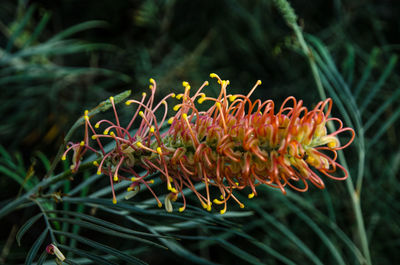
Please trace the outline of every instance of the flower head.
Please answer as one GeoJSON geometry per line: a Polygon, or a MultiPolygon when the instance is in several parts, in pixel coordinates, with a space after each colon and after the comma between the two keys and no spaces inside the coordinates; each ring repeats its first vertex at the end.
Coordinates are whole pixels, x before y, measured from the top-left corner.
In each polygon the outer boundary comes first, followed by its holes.
{"type": "MultiPolygon", "coordinates": [[[[183,190],[186,186],[195,194],[204,208],[211,211],[212,203],[222,205],[221,214],[227,211],[227,201],[232,198],[242,209],[245,205],[236,198],[233,191],[250,188],[249,199],[257,195],[256,186],[265,185],[279,189],[285,194],[287,187],[300,191],[306,191],[310,183],[319,188],[324,188],[324,183],[319,175],[324,175],[332,179],[341,180],[347,178],[348,172],[336,161],[337,151],[346,147],[353,141],[355,134],[353,129],[344,127],[338,118],[329,117],[332,106],[332,99],[319,102],[313,109],[309,110],[293,97],[288,97],[276,111],[274,101],[250,100],[251,94],[262,81],[258,81],[247,95],[233,95],[227,93],[228,80],[222,80],[215,73],[209,76],[216,79],[220,85],[220,95],[215,98],[206,96],[202,91],[208,84],[207,80],[192,96],[189,82],[183,82],[184,92],[175,97],[182,101],[172,108],[177,114],[168,120],[169,130],[162,134],[158,131],[166,120],[168,109],[166,99],[175,96],[172,92],[154,106],[154,94],[156,90],[156,82],[150,78],[151,95],[145,104],[145,93],[141,101],[129,100],[127,104],[135,103],[138,107],[129,124],[125,128],[120,125],[115,105],[112,100],[116,123],[106,120],[99,121],[94,127],[97,128],[104,123],[108,125],[102,134],[96,133],[87,117],[85,139],[90,129],[101,150],[103,160],[97,165],[99,174],[104,173],[109,176],[112,188],[115,181],[131,180],[130,191],[137,192],[141,186],[146,186],[155,197],[160,207],[162,204],[149,185],[153,181],[147,179],[152,172],[159,171],[161,177],[166,183],[170,194],[166,196],[165,203],[167,211],[173,211],[172,202],[177,200],[180,194],[184,205],[178,210],[183,211],[187,205],[183,190]],[[113,139],[116,148],[105,154],[101,141],[105,138],[113,139]],[[130,135],[130,127],[138,116],[142,119],[140,127],[134,135],[130,135]],[[340,144],[337,135],[347,131],[351,133],[350,140],[344,145],[340,144]],[[328,134],[326,126],[332,120],[339,124],[337,131],[328,134]],[[212,106],[207,111],[199,111],[196,106],[206,101],[212,102],[212,106]],[[195,184],[200,181],[205,183],[207,193],[203,194],[196,190],[195,184]],[[210,187],[215,187],[220,193],[220,197],[211,199],[210,187]],[[164,110],[161,121],[157,122],[155,112],[163,106],[164,110]],[[145,170],[145,174],[140,175],[134,170],[134,166],[139,166],[145,170]],[[333,175],[337,170],[342,171],[342,177],[333,175]]],[[[79,165],[78,157],[91,148],[85,140],[79,144],[73,144],[66,152],[72,149],[79,155],[74,155],[74,169],[79,165]]],[[[116,204],[114,188],[113,197],[116,204]]]]}

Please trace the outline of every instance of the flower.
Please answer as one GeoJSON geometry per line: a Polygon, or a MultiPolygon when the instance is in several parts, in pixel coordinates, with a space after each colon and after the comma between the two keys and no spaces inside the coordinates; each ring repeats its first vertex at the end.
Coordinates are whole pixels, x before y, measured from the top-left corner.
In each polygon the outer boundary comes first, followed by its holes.
{"type": "Polygon", "coordinates": [[[336,180],[346,179],[348,175],[346,169],[337,162],[337,151],[346,148],[354,140],[355,134],[353,129],[344,127],[340,119],[329,117],[332,107],[332,99],[319,102],[311,111],[293,97],[288,97],[275,114],[275,105],[272,100],[262,101],[258,99],[253,102],[249,98],[262,81],[258,81],[247,95],[238,95],[227,94],[228,80],[222,80],[216,73],[209,76],[216,79],[220,85],[220,95],[215,98],[206,96],[202,91],[208,84],[208,80],[191,96],[191,88],[188,82],[183,82],[184,93],[176,95],[172,93],[168,95],[153,107],[156,88],[156,82],[150,78],[152,93],[145,105],[145,93],[141,101],[129,100],[127,104],[135,103],[138,107],[130,123],[125,128],[120,125],[116,109],[112,97],[110,101],[113,106],[116,123],[105,120],[99,121],[94,128],[98,128],[103,122],[109,125],[102,134],[96,133],[87,116],[85,140],[78,144],[72,144],[68,151],[74,149],[74,169],[79,165],[77,157],[84,154],[87,149],[92,149],[87,141],[89,128],[93,134],[92,139],[97,141],[102,153],[102,161],[97,165],[99,174],[104,173],[109,176],[113,192],[114,203],[116,203],[113,182],[129,179],[132,183],[128,190],[138,193],[140,186],[146,186],[155,197],[160,208],[162,204],[149,185],[153,181],[146,179],[155,171],[160,172],[160,177],[165,181],[170,192],[165,199],[166,211],[173,211],[172,202],[178,200],[178,195],[182,196],[183,204],[179,211],[185,210],[186,200],[182,190],[186,187],[192,191],[205,209],[211,210],[212,204],[223,205],[220,214],[226,213],[228,199],[234,199],[242,209],[244,205],[234,194],[235,190],[250,189],[249,200],[257,195],[256,186],[265,185],[279,189],[286,194],[286,187],[303,192],[308,190],[309,183],[321,189],[326,186],[318,173],[336,180]],[[160,134],[160,128],[166,121],[168,107],[166,100],[171,97],[175,97],[182,102],[174,106],[175,116],[169,119],[170,128],[164,133],[160,134]],[[100,140],[104,138],[115,140],[115,147],[111,152],[105,153],[100,140]],[[131,135],[129,131],[133,121],[139,116],[143,121],[135,134],[131,135]],[[350,140],[344,145],[340,144],[337,135],[344,132],[351,132],[350,140]],[[340,126],[334,133],[328,133],[326,126],[329,121],[337,122],[340,126]],[[212,106],[207,111],[199,111],[197,105],[206,101],[212,102],[212,106]],[[201,194],[195,187],[195,182],[205,182],[206,194],[201,194]],[[157,122],[155,113],[161,106],[165,106],[161,121],[157,122]],[[210,187],[215,187],[220,193],[220,197],[211,199],[210,187]],[[134,170],[134,166],[139,166],[145,170],[145,174],[140,175],[134,170]],[[342,171],[342,176],[333,176],[337,170],[342,171]]]}

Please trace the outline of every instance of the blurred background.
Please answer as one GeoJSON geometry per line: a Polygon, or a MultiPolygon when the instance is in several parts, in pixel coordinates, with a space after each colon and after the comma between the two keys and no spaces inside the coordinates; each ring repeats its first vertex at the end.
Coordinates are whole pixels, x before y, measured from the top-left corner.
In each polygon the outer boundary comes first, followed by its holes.
{"type": "MultiPolygon", "coordinates": [[[[0,159],[0,201],[15,198],[30,175],[42,178],[72,124],[88,109],[94,108],[99,102],[126,90],[132,90],[131,98],[138,98],[148,87],[150,76],[158,82],[158,99],[169,93],[182,91],[182,81],[189,81],[192,87],[199,87],[212,71],[230,81],[230,91],[245,93],[260,79],[264,82],[251,97],[264,100],[273,99],[279,105],[288,96],[295,96],[311,108],[321,99],[309,61],[315,62],[328,96],[334,99],[333,115],[343,118],[345,125],[355,127],[357,138],[352,148],[345,152],[347,161],[361,207],[371,260],[376,264],[393,264],[399,259],[400,231],[399,177],[400,157],[399,145],[400,87],[398,56],[400,45],[400,3],[396,1],[341,0],[323,1],[290,1],[298,17],[298,23],[314,55],[308,58],[300,47],[297,37],[271,0],[177,1],[172,0],[148,1],[11,0],[0,0],[0,159]]],[[[313,189],[307,194],[294,194],[288,198],[266,189],[259,195],[250,215],[230,220],[264,247],[250,248],[234,234],[223,238],[227,244],[203,241],[189,246],[193,254],[213,262],[227,264],[263,263],[268,264],[292,264],[286,258],[297,264],[341,264],[368,264],[357,222],[349,193],[344,182],[327,181],[327,193],[313,189]]],[[[19,211],[0,220],[0,264],[18,264],[23,262],[30,247],[28,243],[19,248],[13,239],[17,230],[34,212],[19,211]]],[[[150,249],[138,254],[144,261],[155,264],[168,260],[180,263],[179,255],[163,250],[158,257],[149,257],[150,249]]],[[[216,94],[218,87],[214,83],[207,88],[209,94],[216,94]]],[[[128,110],[121,106],[119,110],[128,116],[128,110]]],[[[35,237],[33,232],[28,241],[32,243],[35,237]]],[[[200,235],[209,236],[206,230],[200,235]]]]}

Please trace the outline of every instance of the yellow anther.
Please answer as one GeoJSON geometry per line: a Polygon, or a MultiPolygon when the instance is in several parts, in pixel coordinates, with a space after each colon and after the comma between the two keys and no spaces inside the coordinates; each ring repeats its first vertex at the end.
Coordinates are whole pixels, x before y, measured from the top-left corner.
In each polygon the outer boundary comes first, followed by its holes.
{"type": "Polygon", "coordinates": [[[133,182],[137,181],[137,178],[136,177],[132,177],[131,180],[133,182]]]}
{"type": "Polygon", "coordinates": [[[129,192],[134,190],[134,188],[132,187],[128,187],[127,190],[129,192]]]}
{"type": "Polygon", "coordinates": [[[204,85],[207,86],[209,85],[209,82],[207,81],[205,81],[204,85]]]}
{"type": "Polygon", "coordinates": [[[220,195],[220,199],[223,200],[224,198],[224,196],[222,195],[220,195]]]}
{"type": "Polygon", "coordinates": [[[114,137],[115,135],[116,134],[112,131],[111,133],[110,131],[110,136],[114,137]]]}
{"type": "Polygon", "coordinates": [[[168,121],[169,124],[172,124],[174,119],[172,116],[168,121]]]}
{"type": "Polygon", "coordinates": [[[226,84],[229,85],[230,83],[230,81],[228,80],[226,80],[226,84]]]}
{"type": "Polygon", "coordinates": [[[155,80],[152,78],[150,78],[149,81],[150,83],[155,84],[155,80]]]}
{"type": "Polygon", "coordinates": [[[136,144],[139,148],[143,147],[142,143],[141,142],[137,142],[136,144]]]}
{"type": "Polygon", "coordinates": [[[185,81],[182,82],[183,87],[185,87],[189,86],[189,83],[185,81]]]}
{"type": "Polygon", "coordinates": [[[213,201],[214,203],[219,205],[223,203],[223,202],[217,199],[214,199],[213,201]]]}
{"type": "Polygon", "coordinates": [[[232,102],[238,97],[236,96],[230,95],[229,97],[229,101],[232,102]]]}
{"type": "Polygon", "coordinates": [[[190,90],[191,87],[188,85],[189,86],[185,86],[185,92],[189,90],[190,90]]]}
{"type": "Polygon", "coordinates": [[[66,156],[64,154],[61,159],[61,160],[65,161],[63,160],[66,160],[66,156]]]}
{"type": "Polygon", "coordinates": [[[114,101],[114,97],[111,96],[109,99],[112,103],[114,101]]]}
{"type": "Polygon", "coordinates": [[[100,125],[99,123],[96,123],[95,126],[96,129],[98,129],[100,125]]]}
{"type": "Polygon", "coordinates": [[[175,105],[173,108],[174,111],[178,111],[181,106],[181,104],[177,104],[179,105],[175,105]]]}
{"type": "Polygon", "coordinates": [[[201,97],[200,100],[199,98],[197,102],[200,104],[201,104],[205,101],[205,97],[201,97]]]}
{"type": "Polygon", "coordinates": [[[185,209],[185,207],[180,207],[179,210],[179,212],[183,212],[185,209]]]}
{"type": "Polygon", "coordinates": [[[126,101],[125,103],[128,107],[131,103],[130,101],[126,101]]]}
{"type": "Polygon", "coordinates": [[[257,85],[261,85],[262,83],[261,79],[260,81],[259,79],[257,82],[257,85]]]}
{"type": "Polygon", "coordinates": [[[155,87],[153,85],[149,85],[149,89],[153,89],[155,87]]]}
{"type": "Polygon", "coordinates": [[[308,156],[306,160],[306,163],[307,161],[310,165],[311,164],[315,162],[315,158],[311,156],[308,156]]]}
{"type": "Polygon", "coordinates": [[[108,135],[109,131],[109,129],[105,129],[107,130],[104,130],[103,134],[106,135],[108,135]]]}
{"type": "Polygon", "coordinates": [[[334,148],[338,145],[335,144],[337,143],[333,141],[331,142],[330,142],[327,144],[329,148],[334,148]]]}
{"type": "Polygon", "coordinates": [[[171,188],[170,191],[173,193],[177,193],[177,190],[175,188],[171,188]]]}
{"type": "Polygon", "coordinates": [[[149,180],[148,183],[153,184],[154,184],[155,181],[152,179],[153,180],[149,180]]]}
{"type": "Polygon", "coordinates": [[[155,132],[155,130],[154,126],[151,126],[150,128],[150,132],[153,133],[155,132]]]}
{"type": "Polygon", "coordinates": [[[250,193],[248,196],[249,199],[251,199],[256,195],[254,193],[250,193]]]}
{"type": "Polygon", "coordinates": [[[217,108],[220,108],[221,106],[220,102],[216,102],[215,104],[217,108]]]}
{"type": "Polygon", "coordinates": [[[218,75],[214,73],[210,73],[210,77],[213,78],[218,78],[218,75]]]}
{"type": "Polygon", "coordinates": [[[84,140],[83,142],[82,140],[80,143],[80,147],[81,145],[83,147],[85,144],[84,140]]]}
{"type": "Polygon", "coordinates": [[[203,202],[201,202],[203,208],[206,209],[208,207],[207,204],[206,204],[203,202]]]}
{"type": "Polygon", "coordinates": [[[87,110],[85,110],[84,115],[84,116],[88,116],[89,111],[87,110]]]}
{"type": "Polygon", "coordinates": [[[176,96],[175,92],[174,94],[173,92],[171,95],[172,98],[175,98],[176,96]]]}
{"type": "Polygon", "coordinates": [[[102,173],[101,169],[98,169],[97,171],[97,175],[101,175],[102,173]]]}
{"type": "Polygon", "coordinates": [[[93,165],[97,167],[99,166],[98,162],[97,161],[93,161],[93,165]]]}
{"type": "Polygon", "coordinates": [[[157,147],[157,149],[156,150],[159,155],[162,155],[162,151],[161,147],[157,147]]]}
{"type": "Polygon", "coordinates": [[[113,179],[115,182],[118,181],[118,175],[116,172],[113,177],[113,179]]]}
{"type": "Polygon", "coordinates": [[[245,205],[241,203],[239,204],[240,208],[245,208],[245,205]]]}
{"type": "Polygon", "coordinates": [[[221,216],[223,214],[225,214],[226,210],[227,209],[224,209],[220,210],[220,212],[221,216]]]}
{"type": "Polygon", "coordinates": [[[188,118],[186,113],[183,113],[182,116],[183,119],[187,120],[188,118]]]}
{"type": "Polygon", "coordinates": [[[183,96],[183,94],[181,93],[177,95],[176,98],[176,99],[180,100],[183,96]]]}
{"type": "Polygon", "coordinates": [[[144,118],[144,114],[143,111],[139,111],[139,117],[140,115],[143,119],[144,118]]]}
{"type": "Polygon", "coordinates": [[[114,197],[113,200],[113,204],[117,204],[117,201],[114,197]]]}
{"type": "Polygon", "coordinates": [[[158,207],[161,208],[162,207],[162,203],[160,202],[158,202],[158,207]]]}
{"type": "Polygon", "coordinates": [[[207,211],[211,211],[212,208],[211,207],[212,204],[210,202],[207,206],[207,211]]]}
{"type": "Polygon", "coordinates": [[[234,183],[236,184],[234,185],[239,186],[239,183],[237,182],[234,183]]]}
{"type": "Polygon", "coordinates": [[[221,86],[222,85],[223,86],[227,84],[226,80],[222,80],[221,86]]]}
{"type": "Polygon", "coordinates": [[[92,135],[91,138],[92,140],[96,140],[97,138],[97,136],[96,135],[92,135]]]}
{"type": "Polygon", "coordinates": [[[144,92],[142,93],[142,97],[146,97],[147,94],[144,92]]]}

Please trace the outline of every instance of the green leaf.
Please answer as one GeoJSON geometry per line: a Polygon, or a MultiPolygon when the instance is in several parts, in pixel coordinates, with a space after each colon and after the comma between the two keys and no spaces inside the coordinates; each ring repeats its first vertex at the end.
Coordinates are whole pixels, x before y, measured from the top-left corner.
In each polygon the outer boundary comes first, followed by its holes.
{"type": "Polygon", "coordinates": [[[16,24],[18,25],[17,27],[10,37],[8,42],[6,46],[6,51],[8,54],[11,50],[14,44],[16,39],[20,36],[23,31],[25,27],[29,22],[32,16],[34,11],[35,11],[36,7],[35,5],[31,5],[21,21],[16,24]]]}
{"type": "Polygon", "coordinates": [[[109,261],[105,259],[98,255],[92,254],[89,252],[74,248],[69,247],[65,245],[58,244],[57,246],[60,248],[64,249],[78,255],[78,256],[85,257],[95,262],[100,265],[116,265],[116,263],[109,261]]]}
{"type": "Polygon", "coordinates": [[[37,262],[37,265],[41,265],[46,261],[48,254],[46,250],[44,250],[40,256],[37,262]]]}
{"type": "Polygon", "coordinates": [[[76,33],[90,29],[104,27],[108,25],[108,23],[104,21],[100,21],[92,20],[94,21],[89,21],[78,24],[71,27],[57,34],[50,39],[49,42],[55,42],[66,38],[76,33]]]}
{"type": "Polygon", "coordinates": [[[43,242],[46,237],[49,230],[47,227],[38,238],[32,246],[28,253],[26,257],[25,264],[28,265],[32,264],[33,261],[36,256],[39,249],[43,242]]]}
{"type": "Polygon", "coordinates": [[[71,233],[64,232],[58,231],[53,231],[57,234],[63,235],[70,238],[73,238],[78,241],[82,243],[92,247],[96,249],[107,253],[117,257],[127,262],[134,264],[141,264],[139,265],[146,264],[146,263],[135,257],[131,256],[128,255],[123,252],[118,250],[94,241],[71,233]]]}
{"type": "Polygon", "coordinates": [[[88,222],[77,219],[66,218],[52,217],[48,220],[58,221],[66,223],[76,224],[77,225],[83,227],[102,233],[121,238],[125,238],[137,241],[144,243],[161,248],[167,249],[165,247],[149,240],[148,240],[135,236],[124,233],[119,232],[115,230],[109,229],[105,227],[101,226],[88,222]]]}
{"type": "Polygon", "coordinates": [[[21,245],[20,241],[23,236],[37,220],[41,218],[43,214],[41,213],[38,214],[32,217],[27,221],[25,223],[19,230],[16,235],[16,239],[19,247],[21,245]]]}

